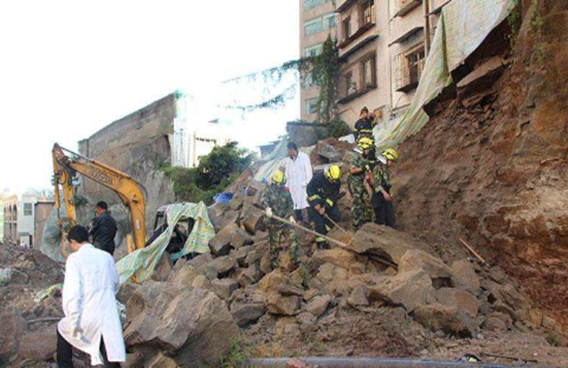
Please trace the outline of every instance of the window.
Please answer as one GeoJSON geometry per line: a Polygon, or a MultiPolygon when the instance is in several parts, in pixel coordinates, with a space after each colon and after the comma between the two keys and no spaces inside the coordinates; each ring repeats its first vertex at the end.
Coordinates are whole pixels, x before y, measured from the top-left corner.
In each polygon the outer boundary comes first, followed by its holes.
{"type": "Polygon", "coordinates": [[[343,40],[346,41],[352,36],[351,22],[351,18],[349,17],[345,18],[342,23],[343,36],[343,40]]]}
{"type": "Polygon", "coordinates": [[[395,61],[395,83],[397,91],[404,92],[408,92],[414,89],[418,85],[425,63],[425,54],[423,45],[421,44],[396,56],[395,61]]]}
{"type": "Polygon", "coordinates": [[[321,43],[316,45],[307,47],[304,50],[304,57],[313,57],[317,56],[321,54],[323,48],[323,44],[321,43]]]}
{"type": "Polygon", "coordinates": [[[372,88],[376,86],[376,70],[375,55],[361,62],[362,68],[362,85],[364,89],[372,88]]]}
{"type": "Polygon", "coordinates": [[[374,0],[364,0],[361,4],[361,26],[362,26],[375,23],[375,7],[374,0]]]}
{"type": "Polygon", "coordinates": [[[304,9],[308,10],[318,6],[322,4],[322,0],[304,0],[303,3],[304,9]]]}
{"type": "Polygon", "coordinates": [[[349,72],[344,75],[343,80],[344,78],[344,96],[348,96],[353,94],[357,92],[357,88],[356,84],[353,80],[353,72],[349,72]]]}
{"type": "Polygon", "coordinates": [[[316,114],[317,112],[317,106],[318,98],[314,98],[306,100],[305,105],[305,111],[307,115],[316,114]]]}
{"type": "Polygon", "coordinates": [[[336,17],[335,13],[331,13],[329,14],[328,14],[323,17],[323,21],[324,29],[330,29],[336,26],[336,17]]]}
{"type": "Polygon", "coordinates": [[[304,23],[304,30],[305,36],[308,36],[316,34],[323,31],[323,28],[322,17],[318,17],[318,18],[308,21],[304,23]]]}
{"type": "Polygon", "coordinates": [[[33,212],[33,207],[32,203],[24,203],[24,211],[23,215],[26,216],[32,216],[33,212]]]}
{"type": "Polygon", "coordinates": [[[302,85],[303,89],[309,89],[313,86],[315,85],[312,74],[311,73],[307,73],[303,78],[303,83],[302,85]]]}

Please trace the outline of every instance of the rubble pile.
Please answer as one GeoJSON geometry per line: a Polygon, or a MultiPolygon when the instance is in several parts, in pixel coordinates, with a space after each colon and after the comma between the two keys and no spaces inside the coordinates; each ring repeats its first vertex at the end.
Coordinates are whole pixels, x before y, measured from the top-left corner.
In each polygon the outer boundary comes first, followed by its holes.
{"type": "MultiPolygon", "coordinates": [[[[229,352],[232,341],[240,335],[241,341],[254,347],[253,356],[322,355],[354,355],[405,356],[424,354],[434,347],[433,341],[451,341],[456,338],[483,338],[483,334],[502,333],[512,330],[530,331],[530,306],[524,294],[499,271],[462,259],[446,263],[436,253],[435,248],[405,233],[375,224],[366,224],[353,237],[348,248],[334,247],[312,253],[313,236],[298,231],[302,259],[310,275],[306,278],[299,269],[293,270],[286,248],[281,252],[279,269],[271,270],[268,243],[260,201],[265,185],[248,177],[233,188],[235,195],[228,204],[215,204],[208,210],[217,235],[209,242],[211,253],[202,254],[190,260],[179,260],[174,266],[166,261],[162,261],[153,280],[138,286],[128,285],[122,301],[127,304],[126,341],[132,359],[195,367],[211,364],[229,352]]],[[[327,143],[323,145],[326,155],[333,149],[340,153],[332,157],[346,159],[350,152],[327,143]]],[[[329,236],[341,241],[352,237],[335,228],[329,236]]],[[[341,222],[348,228],[348,216],[341,222]]],[[[319,153],[317,145],[311,157],[319,153]]]]}

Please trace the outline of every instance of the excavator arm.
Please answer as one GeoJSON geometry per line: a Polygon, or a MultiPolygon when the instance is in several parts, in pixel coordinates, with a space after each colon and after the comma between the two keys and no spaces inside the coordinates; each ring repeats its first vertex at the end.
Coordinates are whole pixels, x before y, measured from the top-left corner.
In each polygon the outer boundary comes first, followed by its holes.
{"type": "Polygon", "coordinates": [[[114,191],[120,198],[124,205],[128,207],[131,217],[134,241],[128,244],[129,252],[144,247],[146,234],[145,221],[145,200],[142,185],[128,175],[106,165],[63,148],[56,143],[53,148],[54,181],[55,189],[55,206],[58,212],[58,225],[62,233],[65,234],[64,223],[76,224],[76,211],[74,197],[73,180],[78,173],[114,191]],[[63,201],[67,210],[68,218],[61,218],[60,213],[61,204],[60,187],[63,194],[63,201]],[[68,157],[65,152],[71,153],[68,157]]]}

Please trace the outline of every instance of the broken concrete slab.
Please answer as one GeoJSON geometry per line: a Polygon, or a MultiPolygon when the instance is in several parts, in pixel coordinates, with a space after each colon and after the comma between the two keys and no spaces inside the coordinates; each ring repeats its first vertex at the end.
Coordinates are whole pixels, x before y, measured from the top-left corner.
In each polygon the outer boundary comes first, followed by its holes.
{"type": "Polygon", "coordinates": [[[231,241],[235,235],[239,231],[239,227],[234,223],[232,223],[224,228],[215,235],[209,242],[209,247],[214,255],[218,257],[223,256],[229,254],[230,250],[231,241]]]}

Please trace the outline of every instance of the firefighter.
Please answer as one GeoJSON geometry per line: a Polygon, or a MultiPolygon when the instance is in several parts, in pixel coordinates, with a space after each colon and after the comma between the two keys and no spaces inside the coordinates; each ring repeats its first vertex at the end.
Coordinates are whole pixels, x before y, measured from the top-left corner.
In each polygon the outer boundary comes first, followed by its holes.
{"type": "Polygon", "coordinates": [[[394,208],[392,202],[392,198],[390,194],[391,186],[389,170],[393,163],[397,161],[400,155],[392,148],[387,148],[379,157],[373,172],[374,192],[372,202],[375,214],[375,221],[377,224],[384,225],[394,228],[395,226],[395,219],[394,208]]]}
{"type": "Polygon", "coordinates": [[[290,259],[295,270],[299,265],[299,252],[296,233],[294,229],[290,226],[282,223],[272,218],[275,215],[285,219],[289,219],[290,222],[295,223],[292,197],[289,191],[285,186],[286,180],[284,173],[278,169],[271,178],[271,183],[262,196],[262,203],[266,210],[266,214],[268,218],[269,243],[271,264],[273,269],[278,268],[278,260],[279,252],[283,238],[288,240],[290,244],[289,250],[290,254],[290,259]]]}
{"type": "Polygon", "coordinates": [[[368,107],[362,107],[359,120],[355,124],[355,131],[354,133],[356,141],[360,140],[362,137],[366,137],[370,139],[374,142],[374,138],[373,131],[374,128],[377,123],[377,121],[373,115],[369,113],[368,107]]]}
{"type": "MultiPolygon", "coordinates": [[[[333,226],[332,221],[336,223],[340,221],[340,215],[337,203],[339,199],[341,182],[341,170],[339,166],[335,165],[327,166],[324,172],[316,174],[309,183],[307,187],[308,200],[310,205],[309,210],[310,218],[315,224],[315,231],[326,236],[333,226]]],[[[322,237],[317,236],[316,239],[317,249],[326,249],[328,246],[326,240],[322,237]]]]}
{"type": "Polygon", "coordinates": [[[351,162],[348,180],[348,188],[353,200],[351,211],[352,215],[352,225],[353,231],[357,231],[361,226],[373,220],[373,209],[371,204],[372,186],[372,171],[375,165],[373,152],[374,148],[372,140],[366,137],[362,137],[359,141],[355,151],[356,153],[351,162]]]}

